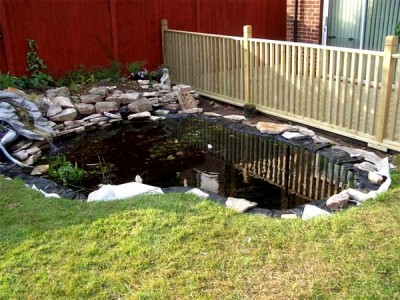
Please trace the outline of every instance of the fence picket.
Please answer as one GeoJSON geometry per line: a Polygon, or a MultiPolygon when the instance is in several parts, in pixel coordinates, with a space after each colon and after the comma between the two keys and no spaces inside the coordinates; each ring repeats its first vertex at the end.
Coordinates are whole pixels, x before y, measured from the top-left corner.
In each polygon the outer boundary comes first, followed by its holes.
{"type": "Polygon", "coordinates": [[[313,126],[339,134],[364,141],[374,145],[400,151],[400,109],[399,66],[395,68],[394,60],[399,64],[398,55],[393,55],[394,39],[390,40],[386,48],[392,49],[390,53],[333,47],[258,39],[248,36],[246,42],[244,37],[235,37],[178,31],[163,28],[164,63],[171,66],[171,77],[174,82],[184,82],[190,84],[202,94],[225,102],[242,105],[247,101],[255,104],[260,111],[279,117],[313,126]]]}

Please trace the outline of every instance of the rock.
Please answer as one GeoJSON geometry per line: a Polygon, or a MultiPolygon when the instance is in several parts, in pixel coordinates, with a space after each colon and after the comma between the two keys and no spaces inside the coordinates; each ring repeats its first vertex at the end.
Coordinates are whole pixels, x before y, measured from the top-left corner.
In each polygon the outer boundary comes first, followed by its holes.
{"type": "Polygon", "coordinates": [[[234,121],[242,121],[246,119],[244,116],[240,115],[227,115],[223,116],[224,118],[234,121]]]}
{"type": "Polygon", "coordinates": [[[64,127],[64,124],[58,124],[52,128],[55,130],[55,131],[64,129],[65,125],[64,127]]]}
{"type": "Polygon", "coordinates": [[[335,149],[335,148],[343,150],[347,152],[352,156],[360,156],[365,158],[365,160],[374,164],[375,164],[380,161],[381,161],[381,158],[377,155],[375,153],[360,149],[353,148],[345,146],[334,146],[331,148],[335,149]]]}
{"type": "Polygon", "coordinates": [[[179,111],[178,113],[181,114],[193,114],[202,113],[203,111],[203,109],[201,108],[194,108],[190,109],[184,109],[179,111]]]}
{"type": "Polygon", "coordinates": [[[170,111],[169,110],[165,110],[159,109],[160,110],[156,110],[154,113],[155,115],[160,116],[164,116],[168,115],[170,111]]]}
{"type": "Polygon", "coordinates": [[[70,99],[70,98],[62,96],[58,96],[54,98],[52,102],[54,103],[52,104],[59,104],[61,107],[66,108],[74,108],[74,103],[73,105],[70,99]]]}
{"type": "Polygon", "coordinates": [[[26,150],[27,154],[29,155],[33,155],[41,151],[41,149],[39,147],[35,146],[32,147],[26,150]]]}
{"type": "Polygon", "coordinates": [[[52,121],[49,121],[49,125],[52,127],[56,126],[58,124],[52,121]]]}
{"type": "Polygon", "coordinates": [[[158,94],[160,93],[156,92],[144,92],[143,95],[143,97],[148,97],[146,98],[153,97],[158,97],[158,94]]]}
{"type": "Polygon", "coordinates": [[[309,136],[301,134],[302,133],[296,132],[291,132],[287,131],[282,134],[282,138],[283,137],[286,139],[290,139],[288,140],[295,139],[304,139],[309,137],[309,136]]]}
{"type": "Polygon", "coordinates": [[[84,104],[94,104],[100,102],[104,100],[104,96],[95,94],[89,94],[85,95],[81,95],[80,98],[81,102],[84,104]]]}
{"type": "Polygon", "coordinates": [[[47,173],[49,169],[49,165],[47,164],[45,165],[39,165],[34,168],[31,173],[31,175],[42,175],[47,173]]]}
{"type": "Polygon", "coordinates": [[[332,210],[337,210],[346,207],[350,198],[348,190],[343,190],[343,191],[330,197],[326,202],[327,207],[331,209],[332,210]]]}
{"type": "Polygon", "coordinates": [[[299,127],[299,133],[300,133],[307,136],[314,137],[315,137],[315,132],[311,130],[304,127],[299,127]]]}
{"type": "MultiPolygon", "coordinates": [[[[82,126],[83,126],[82,123],[83,122],[79,122],[67,121],[68,122],[64,122],[65,127],[66,126],[65,128],[66,130],[76,128],[82,126]]],[[[75,120],[78,121],[82,121],[80,120],[75,120]]]]}
{"type": "Polygon", "coordinates": [[[94,113],[96,114],[93,114],[83,118],[84,119],[80,119],[83,121],[87,121],[95,118],[102,117],[102,114],[94,113]]]}
{"type": "Polygon", "coordinates": [[[108,123],[104,123],[106,124],[103,124],[99,127],[102,129],[104,129],[112,126],[112,124],[108,123]]]}
{"type": "Polygon", "coordinates": [[[92,94],[103,96],[106,96],[108,91],[106,87],[102,86],[100,87],[94,87],[89,90],[89,93],[92,94]]]}
{"type": "Polygon", "coordinates": [[[95,113],[95,106],[93,104],[77,103],[79,104],[75,104],[75,108],[79,114],[84,115],[89,115],[95,113]]]}
{"type": "Polygon", "coordinates": [[[302,219],[303,221],[311,219],[317,217],[324,216],[328,216],[332,214],[328,212],[313,205],[310,205],[306,204],[303,211],[302,219]]]}
{"type": "Polygon", "coordinates": [[[163,120],[165,119],[165,116],[150,116],[150,118],[148,118],[152,121],[156,121],[163,120]]]}
{"type": "Polygon", "coordinates": [[[23,140],[19,142],[18,143],[11,146],[10,149],[11,151],[15,151],[16,152],[21,150],[26,149],[32,145],[33,143],[31,141],[27,140],[23,140]]]}
{"type": "Polygon", "coordinates": [[[47,117],[51,117],[56,115],[62,112],[62,108],[60,104],[51,104],[48,110],[47,111],[46,117],[47,115],[47,117]]]}
{"type": "Polygon", "coordinates": [[[209,198],[209,194],[208,194],[197,188],[194,188],[186,192],[186,194],[193,194],[200,198],[207,199],[209,198]]]}
{"type": "Polygon", "coordinates": [[[128,120],[139,120],[148,119],[151,115],[151,113],[149,112],[140,112],[142,113],[131,114],[127,116],[128,120]]]}
{"type": "Polygon", "coordinates": [[[153,98],[148,98],[149,101],[154,105],[154,104],[158,104],[159,102],[159,98],[157,97],[151,97],[153,98]]]}
{"type": "Polygon", "coordinates": [[[111,119],[122,119],[122,117],[120,113],[115,114],[107,112],[102,113],[105,114],[103,115],[111,119]]]}
{"type": "Polygon", "coordinates": [[[176,92],[180,90],[189,92],[189,94],[192,89],[192,87],[188,85],[182,84],[177,84],[179,85],[175,85],[173,88],[173,91],[176,92]]]}
{"type": "Polygon", "coordinates": [[[105,201],[121,199],[129,198],[135,196],[143,194],[163,194],[163,191],[158,187],[148,185],[136,182],[130,182],[125,184],[117,185],[104,185],[99,189],[89,194],[88,198],[88,202],[99,201],[105,201]]]}
{"type": "Polygon", "coordinates": [[[137,80],[138,84],[141,85],[148,85],[150,82],[150,80],[137,80]]]}
{"type": "Polygon", "coordinates": [[[298,129],[293,126],[286,124],[280,124],[268,122],[258,122],[256,126],[256,127],[261,133],[272,134],[281,134],[286,131],[297,131],[298,129]]]}
{"type": "Polygon", "coordinates": [[[147,89],[151,86],[147,85],[140,85],[140,88],[145,89],[147,89]]]}
{"type": "Polygon", "coordinates": [[[258,205],[256,202],[252,202],[245,199],[241,198],[228,197],[226,204],[227,207],[232,209],[238,212],[244,212],[258,205]]]}
{"type": "Polygon", "coordinates": [[[197,105],[198,103],[190,93],[189,91],[183,89],[179,89],[177,92],[177,96],[179,103],[181,106],[183,110],[197,108],[197,105]]]}
{"type": "Polygon", "coordinates": [[[34,102],[42,113],[46,113],[52,103],[50,99],[46,97],[42,96],[40,98],[40,96],[36,98],[35,97],[34,102]]]}
{"type": "Polygon", "coordinates": [[[169,110],[172,111],[176,112],[177,111],[180,109],[180,105],[178,104],[173,104],[171,103],[166,105],[165,104],[164,108],[169,110]]]}
{"type": "Polygon", "coordinates": [[[68,88],[66,87],[59,87],[61,88],[50,89],[45,92],[46,97],[53,98],[58,97],[56,96],[60,96],[69,97],[70,96],[70,92],[68,88]]]}
{"type": "Polygon", "coordinates": [[[173,92],[172,93],[168,93],[161,97],[159,100],[160,103],[167,103],[176,102],[177,100],[177,93],[173,92]]]}
{"type": "Polygon", "coordinates": [[[26,150],[21,150],[12,154],[13,157],[20,161],[23,161],[27,159],[29,155],[28,154],[26,150]]]}
{"type": "Polygon", "coordinates": [[[108,122],[112,124],[113,123],[121,122],[122,121],[122,117],[121,119],[110,119],[108,122]]]}
{"type": "Polygon", "coordinates": [[[373,172],[377,171],[375,164],[365,161],[364,162],[356,164],[354,164],[354,168],[355,167],[361,170],[369,172],[373,172]]]}
{"type": "Polygon", "coordinates": [[[56,122],[61,122],[74,120],[77,116],[77,112],[75,108],[68,108],[66,109],[65,109],[60,113],[49,118],[53,121],[56,122]]]}
{"type": "Polygon", "coordinates": [[[110,119],[108,117],[104,116],[100,116],[95,118],[90,119],[90,122],[97,124],[97,123],[102,122],[106,122],[110,119]]]}
{"type": "Polygon", "coordinates": [[[200,97],[201,96],[197,93],[193,93],[195,94],[192,94],[195,99],[199,99],[200,97]]]}
{"type": "Polygon", "coordinates": [[[368,176],[369,181],[375,184],[380,184],[385,180],[384,176],[383,176],[380,174],[376,172],[370,172],[369,171],[368,176]]]}
{"type": "Polygon", "coordinates": [[[39,159],[41,155],[41,151],[37,152],[36,154],[29,156],[27,160],[23,161],[24,164],[28,165],[32,165],[39,159]]]}
{"type": "Polygon", "coordinates": [[[129,104],[140,98],[140,93],[129,93],[115,94],[114,92],[114,94],[106,98],[106,101],[117,102],[115,103],[122,104],[129,104]]]}
{"type": "Polygon", "coordinates": [[[119,107],[119,104],[115,102],[108,101],[106,102],[98,102],[95,104],[95,108],[97,113],[102,113],[107,112],[118,111],[119,107]]]}
{"type": "Polygon", "coordinates": [[[152,104],[147,98],[141,98],[133,102],[128,105],[128,109],[132,112],[137,113],[143,112],[150,111],[153,109],[152,104]]]}

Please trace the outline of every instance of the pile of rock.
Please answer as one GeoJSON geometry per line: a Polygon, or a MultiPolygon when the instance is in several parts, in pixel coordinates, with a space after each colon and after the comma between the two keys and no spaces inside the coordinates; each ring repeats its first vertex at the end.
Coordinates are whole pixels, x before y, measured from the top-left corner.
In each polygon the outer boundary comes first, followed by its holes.
{"type": "Polygon", "coordinates": [[[124,92],[117,90],[116,86],[106,86],[93,88],[86,93],[79,96],[78,103],[73,103],[68,89],[64,87],[46,91],[47,102],[49,104],[45,113],[51,125],[55,132],[56,137],[74,133],[80,133],[98,128],[102,129],[121,121],[124,117],[128,120],[141,120],[145,119],[156,120],[160,119],[171,111],[181,113],[201,113],[202,109],[197,107],[199,95],[190,86],[181,84],[173,87],[172,91],[166,91],[162,90],[158,91],[146,92],[129,91],[124,92]],[[154,116],[150,113],[154,111],[154,116]]]}

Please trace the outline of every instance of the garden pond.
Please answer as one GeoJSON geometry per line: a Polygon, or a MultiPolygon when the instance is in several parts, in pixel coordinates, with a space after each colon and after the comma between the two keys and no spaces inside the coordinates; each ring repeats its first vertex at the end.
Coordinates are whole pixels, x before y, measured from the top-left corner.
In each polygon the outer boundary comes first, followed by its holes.
{"type": "Polygon", "coordinates": [[[178,186],[198,187],[205,191],[228,197],[244,198],[258,203],[258,207],[270,209],[287,209],[327,197],[353,185],[355,176],[348,165],[321,154],[314,149],[308,150],[304,145],[295,145],[258,132],[253,128],[237,123],[229,122],[219,118],[172,116],[160,122],[147,121],[130,123],[100,131],[87,132],[71,139],[55,141],[53,146],[46,159],[51,160],[58,156],[62,155],[85,170],[87,176],[81,181],[86,194],[98,188],[98,184],[120,184],[135,180],[138,174],[144,183],[164,188],[178,186]]]}

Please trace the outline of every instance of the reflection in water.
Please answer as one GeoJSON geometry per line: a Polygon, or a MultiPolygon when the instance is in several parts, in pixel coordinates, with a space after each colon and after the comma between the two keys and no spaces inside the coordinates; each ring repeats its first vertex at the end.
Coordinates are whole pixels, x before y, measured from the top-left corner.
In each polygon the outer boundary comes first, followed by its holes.
{"type": "MultiPolygon", "coordinates": [[[[298,206],[315,199],[320,199],[346,188],[353,180],[353,174],[341,165],[336,165],[327,158],[299,147],[280,142],[257,133],[250,133],[239,127],[222,126],[221,120],[212,120],[192,118],[175,120],[167,120],[161,124],[136,125],[122,127],[105,133],[89,133],[68,142],[69,148],[58,146],[58,150],[87,170],[101,160],[113,166],[113,171],[109,178],[115,185],[133,180],[137,174],[141,175],[145,183],[165,187],[182,185],[198,187],[221,195],[242,198],[258,202],[260,207],[282,209],[298,206]]],[[[101,181],[102,174],[92,173],[83,184],[87,187],[96,187],[101,181]]]]}
{"type": "MultiPolygon", "coordinates": [[[[242,184],[248,184],[257,180],[261,180],[279,188],[279,193],[274,193],[272,188],[264,194],[264,198],[271,194],[280,199],[280,208],[283,209],[300,205],[313,200],[321,199],[338,192],[347,187],[353,182],[353,173],[342,165],[337,165],[331,160],[317,153],[308,151],[303,148],[284,143],[257,133],[249,133],[239,129],[223,126],[218,123],[201,119],[190,118],[184,121],[174,132],[176,137],[217,158],[232,166],[240,172],[242,184]],[[212,148],[206,146],[212,144],[212,148]]],[[[225,195],[227,191],[233,194],[237,193],[237,186],[241,185],[235,180],[229,180],[230,172],[223,171],[218,173],[219,177],[214,179],[219,185],[224,182],[225,195]]],[[[201,176],[195,185],[201,187],[201,176]]],[[[258,193],[250,190],[247,199],[251,199],[251,193],[258,193]]],[[[204,169],[200,171],[210,172],[212,170],[204,169]]],[[[221,194],[221,186],[218,190],[221,194]]]]}

